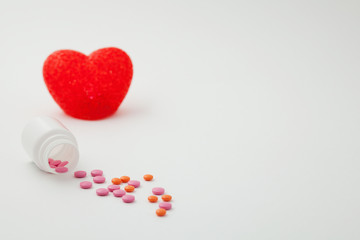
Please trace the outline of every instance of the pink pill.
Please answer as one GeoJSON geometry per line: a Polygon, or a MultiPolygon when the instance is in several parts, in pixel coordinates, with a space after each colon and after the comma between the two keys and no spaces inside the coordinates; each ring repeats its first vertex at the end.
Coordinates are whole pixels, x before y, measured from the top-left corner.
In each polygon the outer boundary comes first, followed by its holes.
{"type": "Polygon", "coordinates": [[[121,189],[120,188],[120,186],[118,185],[109,185],[108,188],[109,191],[112,192],[115,190],[121,189]]]}
{"type": "Polygon", "coordinates": [[[62,167],[66,166],[69,162],[68,161],[65,161],[61,162],[58,166],[58,167],[62,167]]]}
{"type": "Polygon", "coordinates": [[[80,183],[80,187],[84,189],[88,189],[92,187],[92,182],[86,181],[84,181],[80,183]]]}
{"type": "Polygon", "coordinates": [[[160,203],[159,204],[159,208],[165,209],[166,210],[170,210],[172,208],[172,204],[168,202],[162,202],[160,203]]]}
{"type": "Polygon", "coordinates": [[[96,183],[104,183],[106,179],[104,178],[106,177],[101,176],[97,176],[93,178],[93,181],[96,183]]]}
{"type": "Polygon", "coordinates": [[[49,165],[53,165],[51,164],[55,161],[51,158],[49,158],[48,161],[49,165]]]}
{"type": "Polygon", "coordinates": [[[125,195],[126,193],[126,191],[122,189],[117,189],[119,190],[114,190],[113,193],[114,196],[117,197],[121,197],[125,195]]]}
{"type": "Polygon", "coordinates": [[[140,181],[134,180],[130,180],[128,183],[128,185],[134,186],[136,188],[140,186],[140,181]]]}
{"type": "Polygon", "coordinates": [[[82,178],[86,177],[87,173],[84,171],[78,171],[74,172],[74,177],[78,178],[82,178]]]}
{"type": "Polygon", "coordinates": [[[91,175],[94,177],[98,176],[102,176],[103,175],[103,171],[101,170],[93,170],[92,172],[91,170],[91,175]]]}
{"type": "Polygon", "coordinates": [[[105,196],[109,194],[109,193],[108,189],[104,188],[100,188],[96,190],[96,194],[99,196],[105,196]]]}
{"type": "Polygon", "coordinates": [[[51,165],[57,166],[62,162],[60,160],[54,160],[51,165]]]}
{"type": "Polygon", "coordinates": [[[126,194],[128,195],[124,195],[122,198],[123,202],[128,203],[130,203],[134,201],[135,200],[135,196],[133,195],[126,194]]]}
{"type": "Polygon", "coordinates": [[[56,167],[55,170],[56,172],[61,173],[65,173],[69,170],[68,169],[67,167],[56,167]]]}
{"type": "Polygon", "coordinates": [[[158,195],[163,195],[165,191],[164,188],[158,187],[156,187],[152,189],[153,194],[158,195]]]}
{"type": "Polygon", "coordinates": [[[56,168],[56,166],[50,164],[51,169],[52,168],[56,168]]]}

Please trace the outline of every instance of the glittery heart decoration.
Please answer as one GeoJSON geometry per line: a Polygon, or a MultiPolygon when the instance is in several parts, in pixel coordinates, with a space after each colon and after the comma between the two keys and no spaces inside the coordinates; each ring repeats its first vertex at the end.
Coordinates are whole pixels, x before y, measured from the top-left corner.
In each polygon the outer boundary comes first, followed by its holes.
{"type": "Polygon", "coordinates": [[[76,51],[70,50],[60,50],[51,54],[46,60],[43,67],[43,76],[48,89],[55,102],[70,116],[81,119],[94,120],[105,118],[115,113],[126,95],[130,86],[133,74],[133,69],[131,60],[125,52],[117,48],[111,47],[97,50],[88,56],[76,51]]]}

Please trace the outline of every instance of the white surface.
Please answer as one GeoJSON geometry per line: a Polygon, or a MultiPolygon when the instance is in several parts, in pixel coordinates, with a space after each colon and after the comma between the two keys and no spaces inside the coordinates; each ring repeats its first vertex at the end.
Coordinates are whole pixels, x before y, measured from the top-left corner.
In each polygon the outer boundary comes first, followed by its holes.
{"type": "Polygon", "coordinates": [[[2,111],[0,142],[1,146],[0,239],[255,239],[360,239],[359,219],[360,95],[359,69],[360,57],[360,1],[88,1],[0,1],[0,76],[1,84],[0,107],[2,111]],[[42,79],[42,64],[46,57],[55,50],[67,48],[87,53],[105,46],[117,46],[128,52],[134,63],[133,84],[119,112],[111,118],[93,122],[77,120],[63,114],[48,93],[42,79]],[[78,188],[79,180],[40,172],[29,160],[21,147],[20,134],[25,124],[32,116],[51,115],[61,120],[76,136],[80,149],[80,170],[103,169],[107,178],[126,174],[139,180],[145,172],[154,174],[155,182],[143,184],[136,192],[136,203],[128,205],[113,197],[102,198],[95,196],[95,190],[85,191],[78,188]],[[145,200],[153,186],[163,186],[174,197],[173,208],[166,218],[155,217],[155,206],[145,200]]]}

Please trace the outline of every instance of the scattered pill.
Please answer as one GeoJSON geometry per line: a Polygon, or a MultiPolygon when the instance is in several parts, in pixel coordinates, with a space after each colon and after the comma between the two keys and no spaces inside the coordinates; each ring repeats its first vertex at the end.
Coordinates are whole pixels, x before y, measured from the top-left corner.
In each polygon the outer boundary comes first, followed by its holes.
{"type": "Polygon", "coordinates": [[[62,162],[59,160],[54,160],[52,163],[52,165],[57,166],[62,162]]]}
{"type": "Polygon", "coordinates": [[[78,178],[82,178],[86,177],[87,174],[86,171],[78,171],[74,172],[74,177],[78,178]]]}
{"type": "Polygon", "coordinates": [[[120,186],[116,185],[109,185],[108,188],[109,191],[112,192],[115,190],[121,189],[120,188],[120,186]]]}
{"type": "Polygon", "coordinates": [[[163,201],[167,202],[171,201],[172,197],[171,195],[164,195],[161,197],[163,201]]]}
{"type": "Polygon", "coordinates": [[[124,186],[126,187],[124,188],[126,192],[133,192],[135,188],[135,187],[131,185],[126,185],[128,186],[124,186]]]}
{"type": "Polygon", "coordinates": [[[117,197],[121,197],[125,195],[126,193],[126,191],[122,189],[117,189],[119,190],[114,190],[113,193],[114,196],[117,197]]]}
{"type": "Polygon", "coordinates": [[[152,189],[153,194],[158,195],[163,195],[165,191],[164,188],[158,187],[156,187],[152,189]]]}
{"type": "MultiPolygon", "coordinates": [[[[126,192],[133,192],[136,188],[140,186],[140,181],[134,180],[130,180],[130,177],[126,176],[123,176],[119,178],[114,178],[110,181],[114,184],[108,186],[107,188],[102,188],[96,189],[96,194],[99,196],[107,196],[111,191],[115,197],[122,197],[123,202],[127,203],[131,203],[135,201],[135,196],[130,194],[126,194],[126,192]],[[123,182],[128,184],[124,189],[120,189],[119,185],[123,182]]],[[[171,195],[164,195],[165,189],[161,187],[156,187],[152,189],[153,195],[148,196],[148,201],[152,203],[158,202],[158,198],[156,195],[162,195],[161,197],[163,201],[159,203],[159,209],[156,210],[156,214],[159,216],[165,216],[167,211],[168,210],[172,209],[172,204],[169,202],[173,199],[171,195]]],[[[68,167],[64,167],[70,162],[66,161],[55,160],[48,158],[50,167],[55,168],[55,171],[59,173],[63,173],[68,171],[68,167]]],[[[107,180],[103,175],[103,170],[94,170],[90,172],[92,174],[94,183],[103,183],[107,180]]],[[[92,188],[92,182],[88,181],[84,181],[79,184],[82,189],[87,189],[92,188]]],[[[79,178],[83,178],[87,175],[86,171],[74,171],[74,177],[79,178]]],[[[151,181],[154,177],[150,174],[143,175],[144,181],[151,181]]]]}
{"type": "Polygon", "coordinates": [[[134,201],[135,200],[135,196],[133,195],[129,195],[127,194],[122,197],[123,202],[128,203],[130,203],[134,201]]]}
{"type": "Polygon", "coordinates": [[[172,204],[168,202],[162,202],[160,203],[159,204],[159,208],[165,209],[166,210],[170,210],[172,208],[172,204]]]}
{"type": "Polygon", "coordinates": [[[165,216],[166,214],[166,210],[162,208],[160,208],[156,210],[156,214],[159,216],[165,216]]]}
{"type": "Polygon", "coordinates": [[[91,171],[91,173],[92,177],[101,176],[103,175],[103,171],[101,170],[95,170],[91,171]]]}
{"type": "Polygon", "coordinates": [[[54,165],[52,163],[55,161],[51,158],[49,158],[48,161],[49,165],[54,165]]]}
{"type": "Polygon", "coordinates": [[[92,187],[92,182],[86,181],[82,181],[84,182],[80,182],[80,187],[84,189],[88,189],[92,187]]]}
{"type": "Polygon", "coordinates": [[[134,180],[130,180],[128,183],[128,185],[134,186],[136,188],[140,186],[140,181],[134,180]]]}
{"type": "Polygon", "coordinates": [[[66,166],[69,162],[68,161],[65,161],[61,162],[58,166],[58,167],[62,167],[66,166]]]}
{"type": "Polygon", "coordinates": [[[68,170],[68,168],[66,167],[56,167],[55,170],[57,173],[66,173],[68,170]]]}
{"type": "Polygon", "coordinates": [[[130,179],[131,178],[127,176],[124,176],[120,177],[121,181],[125,183],[127,183],[130,179]]]}
{"type": "Polygon", "coordinates": [[[147,174],[143,176],[144,180],[147,181],[151,181],[153,178],[153,176],[149,174],[147,174]]]}
{"type": "Polygon", "coordinates": [[[109,191],[108,189],[104,188],[100,188],[96,190],[96,194],[99,196],[104,196],[108,195],[109,191]]]}
{"type": "Polygon", "coordinates": [[[95,176],[93,179],[94,183],[104,183],[106,179],[104,178],[106,177],[100,176],[95,176]]]}
{"type": "Polygon", "coordinates": [[[120,178],[113,178],[112,181],[112,183],[116,185],[120,185],[122,182],[120,178]]]}
{"type": "Polygon", "coordinates": [[[50,164],[51,169],[52,168],[56,168],[56,166],[50,164]]]}
{"type": "Polygon", "coordinates": [[[158,197],[153,195],[148,197],[149,202],[150,202],[154,203],[158,201],[158,197]]]}

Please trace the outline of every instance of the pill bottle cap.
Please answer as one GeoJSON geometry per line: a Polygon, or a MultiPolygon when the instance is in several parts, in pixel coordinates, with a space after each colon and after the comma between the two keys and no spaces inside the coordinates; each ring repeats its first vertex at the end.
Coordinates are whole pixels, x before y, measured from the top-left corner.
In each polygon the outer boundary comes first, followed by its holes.
{"type": "Polygon", "coordinates": [[[79,162],[79,155],[78,146],[74,136],[61,122],[53,118],[45,116],[37,117],[29,121],[23,130],[22,135],[22,144],[27,154],[41,170],[56,174],[55,168],[52,168],[49,163],[49,159],[68,161],[67,167],[69,171],[73,170],[79,162]]]}

